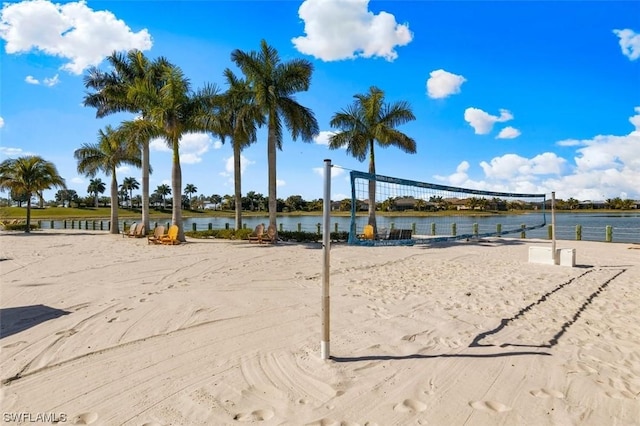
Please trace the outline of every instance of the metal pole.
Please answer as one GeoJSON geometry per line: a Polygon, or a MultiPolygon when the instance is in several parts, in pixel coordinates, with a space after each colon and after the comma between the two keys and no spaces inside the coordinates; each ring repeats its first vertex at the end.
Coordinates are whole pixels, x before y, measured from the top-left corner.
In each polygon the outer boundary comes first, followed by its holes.
{"type": "Polygon", "coordinates": [[[330,358],[330,294],[329,290],[330,280],[330,221],[331,199],[331,159],[324,159],[325,165],[324,174],[325,180],[324,184],[323,215],[323,235],[322,244],[323,250],[322,293],[322,327],[321,350],[321,359],[326,360],[330,358]]]}
{"type": "Polygon", "coordinates": [[[552,253],[553,264],[558,264],[557,260],[556,251],[556,233],[555,210],[555,192],[551,192],[551,208],[552,230],[552,245],[551,249],[552,253]]]}

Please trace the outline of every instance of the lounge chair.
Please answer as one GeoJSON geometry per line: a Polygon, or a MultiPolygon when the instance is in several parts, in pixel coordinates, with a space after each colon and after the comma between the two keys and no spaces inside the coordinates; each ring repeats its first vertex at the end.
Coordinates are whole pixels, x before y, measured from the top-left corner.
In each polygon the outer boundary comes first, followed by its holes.
{"type": "Polygon", "coordinates": [[[126,234],[123,233],[123,237],[125,235],[129,237],[135,237],[136,230],[137,224],[136,222],[133,222],[130,227],[128,233],[126,234]]]}
{"type": "Polygon", "coordinates": [[[264,242],[274,243],[277,239],[277,231],[275,225],[269,225],[267,229],[266,235],[263,235],[262,240],[264,242]]]}
{"type": "Polygon", "coordinates": [[[363,234],[359,235],[359,238],[362,239],[373,240],[374,238],[374,230],[373,226],[368,224],[369,225],[365,225],[363,230],[363,234]]]}
{"type": "Polygon", "coordinates": [[[165,235],[165,227],[162,225],[156,227],[153,234],[147,237],[148,239],[148,244],[152,244],[152,243],[156,244],[160,244],[160,240],[163,235],[165,235]]]}
{"type": "Polygon", "coordinates": [[[258,243],[262,243],[262,239],[264,234],[264,224],[259,224],[249,236],[248,238],[250,243],[254,242],[258,243]]]}
{"type": "Polygon", "coordinates": [[[178,237],[179,229],[177,225],[171,225],[166,235],[163,235],[160,239],[161,244],[168,245],[176,245],[181,243],[178,239],[178,237]]]}
{"type": "Polygon", "coordinates": [[[135,233],[133,236],[133,237],[138,238],[142,238],[146,237],[146,230],[144,224],[140,223],[142,224],[137,225],[135,233]]]}

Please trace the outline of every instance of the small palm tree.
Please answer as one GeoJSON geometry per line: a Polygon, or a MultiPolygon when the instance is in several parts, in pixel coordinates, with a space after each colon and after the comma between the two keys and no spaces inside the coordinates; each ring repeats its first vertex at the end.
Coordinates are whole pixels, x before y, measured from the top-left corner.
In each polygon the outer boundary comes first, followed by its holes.
{"type": "Polygon", "coordinates": [[[194,184],[187,184],[185,187],[184,192],[189,198],[189,206],[191,206],[193,202],[192,195],[197,193],[198,189],[197,188],[194,184]]]}
{"type": "Polygon", "coordinates": [[[129,144],[123,143],[121,135],[115,130],[111,126],[107,126],[104,131],[100,130],[98,134],[98,143],[92,144],[84,144],[74,152],[74,156],[78,162],[77,168],[79,173],[94,177],[99,171],[111,177],[111,234],[119,234],[118,213],[118,186],[116,172],[117,167],[126,164],[140,167],[142,163],[140,151],[132,148],[129,144]]]}
{"type": "Polygon", "coordinates": [[[87,192],[94,195],[95,203],[95,208],[99,207],[99,194],[105,193],[106,187],[104,182],[99,178],[94,178],[96,179],[91,179],[87,189],[87,192]]]}
{"type": "Polygon", "coordinates": [[[166,209],[166,196],[171,194],[171,188],[170,186],[166,184],[162,184],[157,187],[155,193],[159,195],[161,197],[163,204],[163,209],[166,209]]]}
{"type": "Polygon", "coordinates": [[[134,207],[133,206],[133,190],[135,190],[139,189],[140,185],[138,181],[137,181],[135,177],[127,177],[123,179],[122,188],[126,191],[128,191],[129,195],[130,208],[134,207]]]}
{"type": "Polygon", "coordinates": [[[269,223],[275,227],[277,210],[276,148],[282,149],[283,131],[282,121],[291,134],[294,141],[299,137],[305,142],[311,142],[319,132],[318,124],[312,111],[295,101],[294,95],[299,92],[308,90],[310,85],[313,66],[309,61],[302,59],[295,59],[285,62],[281,62],[277,50],[268,45],[266,41],[262,39],[260,50],[247,53],[237,49],[232,52],[231,59],[239,68],[246,77],[250,84],[255,96],[255,102],[259,108],[268,126],[267,148],[268,172],[268,189],[269,223]]]}
{"type": "MultiPolygon", "coordinates": [[[[346,147],[347,152],[360,161],[364,161],[369,155],[369,174],[376,175],[374,148],[376,142],[383,148],[395,146],[408,153],[416,153],[416,141],[395,128],[416,119],[409,104],[403,101],[390,104],[384,103],[384,92],[376,87],[371,87],[368,93],[362,94],[356,94],[354,103],[332,117],[330,125],[339,130],[329,139],[329,148],[334,149],[346,147]]],[[[375,214],[375,180],[369,180],[369,195],[368,222],[377,233],[375,214]]]]}
{"type": "Polygon", "coordinates": [[[59,174],[54,164],[38,156],[25,156],[14,159],[8,159],[0,163],[0,190],[7,190],[22,193],[26,195],[27,200],[26,233],[30,233],[31,205],[31,200],[32,196],[44,190],[53,187],[57,187],[66,188],[64,179],[59,174]]]}

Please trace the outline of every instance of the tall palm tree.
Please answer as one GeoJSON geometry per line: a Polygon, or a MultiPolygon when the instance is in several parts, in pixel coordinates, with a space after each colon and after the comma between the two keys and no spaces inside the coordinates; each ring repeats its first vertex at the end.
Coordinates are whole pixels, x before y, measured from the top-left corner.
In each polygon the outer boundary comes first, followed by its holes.
{"type": "MultiPolygon", "coordinates": [[[[396,127],[416,119],[408,102],[402,101],[389,104],[384,102],[384,92],[377,87],[371,86],[368,93],[354,95],[355,101],[332,117],[330,125],[339,131],[329,138],[329,148],[334,149],[346,147],[347,152],[362,162],[369,156],[369,174],[376,175],[374,148],[376,142],[383,148],[395,146],[408,153],[416,153],[416,144],[415,140],[396,129],[396,127]]],[[[375,213],[375,181],[370,179],[368,190],[369,194],[368,219],[368,224],[372,225],[377,232],[375,213]]]]}
{"type": "Polygon", "coordinates": [[[277,51],[262,39],[260,50],[247,53],[237,49],[232,52],[231,59],[248,79],[254,93],[255,101],[268,125],[268,136],[267,140],[269,220],[270,225],[276,226],[277,201],[276,186],[276,148],[282,149],[283,129],[282,120],[295,141],[299,136],[305,142],[311,142],[319,132],[318,124],[312,111],[296,102],[294,95],[299,92],[309,90],[313,66],[310,62],[304,59],[295,59],[282,63],[277,51]]]}
{"type": "Polygon", "coordinates": [[[163,204],[163,209],[166,209],[166,196],[171,194],[171,188],[170,186],[166,184],[162,184],[157,187],[155,193],[159,195],[161,197],[163,204]]]}
{"type": "Polygon", "coordinates": [[[198,189],[197,188],[194,184],[187,184],[185,187],[184,192],[189,198],[189,206],[191,207],[193,201],[192,199],[192,195],[197,193],[198,189]]]}
{"type": "Polygon", "coordinates": [[[235,221],[235,229],[242,229],[241,154],[242,150],[251,144],[257,141],[257,127],[266,123],[260,108],[255,101],[255,95],[248,81],[237,77],[228,67],[224,72],[228,90],[220,97],[220,108],[218,114],[212,116],[214,122],[209,124],[213,133],[217,134],[224,144],[226,137],[230,137],[233,149],[234,169],[235,221]]]}
{"type": "Polygon", "coordinates": [[[178,239],[182,242],[186,241],[182,224],[182,177],[179,153],[180,141],[183,135],[188,133],[203,132],[209,130],[208,121],[218,100],[217,89],[214,85],[206,85],[196,92],[192,92],[190,82],[179,67],[165,62],[161,67],[161,76],[162,84],[159,88],[147,81],[139,81],[133,85],[128,93],[129,97],[138,105],[144,105],[145,118],[158,127],[163,129],[163,137],[172,151],[172,193],[173,197],[172,214],[172,224],[179,227],[178,239]]]}
{"type": "Polygon", "coordinates": [[[103,71],[96,67],[90,68],[84,79],[85,87],[94,91],[86,95],[84,99],[84,105],[96,108],[96,117],[101,118],[117,112],[129,112],[141,114],[141,120],[133,120],[133,125],[129,126],[123,123],[125,138],[133,143],[137,143],[142,151],[142,219],[145,229],[149,229],[150,216],[149,209],[149,176],[151,172],[149,145],[151,139],[159,136],[158,131],[154,126],[145,126],[145,106],[139,102],[130,94],[132,86],[143,81],[150,87],[160,88],[162,84],[162,69],[168,62],[161,57],[151,62],[140,50],[131,50],[126,54],[114,52],[107,59],[112,71],[103,71]]]}
{"type": "Polygon", "coordinates": [[[15,159],[8,159],[0,163],[0,189],[22,193],[26,195],[27,200],[26,233],[30,233],[31,205],[31,200],[32,196],[44,190],[53,187],[57,187],[66,188],[64,179],[59,174],[54,164],[38,156],[25,156],[15,159]]]}
{"type": "Polygon", "coordinates": [[[139,189],[140,185],[136,178],[134,177],[126,177],[123,179],[122,188],[130,193],[129,194],[130,207],[133,208],[133,190],[135,190],[139,189]]]}
{"type": "Polygon", "coordinates": [[[95,203],[95,208],[99,207],[99,194],[105,193],[106,187],[104,182],[99,178],[94,178],[96,179],[91,179],[87,189],[87,192],[94,195],[95,203]]]}
{"type": "Polygon", "coordinates": [[[119,234],[118,213],[118,186],[116,172],[117,167],[126,164],[138,167],[142,166],[141,154],[139,150],[135,149],[130,145],[122,142],[122,135],[120,134],[110,126],[106,126],[105,130],[100,130],[98,134],[98,142],[93,144],[84,144],[74,152],[74,156],[78,162],[77,169],[79,173],[94,177],[99,171],[111,177],[111,234],[119,234]]]}

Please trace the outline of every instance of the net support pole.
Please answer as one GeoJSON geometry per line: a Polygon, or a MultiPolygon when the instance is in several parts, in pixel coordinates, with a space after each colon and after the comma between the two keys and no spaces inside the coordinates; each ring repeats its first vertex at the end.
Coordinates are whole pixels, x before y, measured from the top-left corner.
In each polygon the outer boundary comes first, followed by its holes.
{"type": "Polygon", "coordinates": [[[556,255],[556,232],[555,209],[555,194],[554,190],[551,194],[551,209],[552,231],[552,236],[551,234],[552,239],[551,254],[554,265],[558,263],[556,255]]]}
{"type": "Polygon", "coordinates": [[[321,304],[322,316],[321,359],[328,360],[330,356],[330,294],[329,290],[330,286],[330,222],[331,200],[331,159],[325,159],[324,176],[325,177],[323,199],[323,238],[322,242],[323,254],[322,287],[322,297],[321,304]]]}

